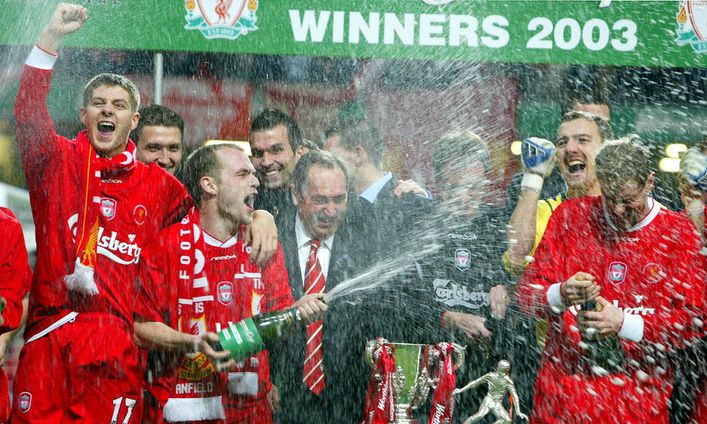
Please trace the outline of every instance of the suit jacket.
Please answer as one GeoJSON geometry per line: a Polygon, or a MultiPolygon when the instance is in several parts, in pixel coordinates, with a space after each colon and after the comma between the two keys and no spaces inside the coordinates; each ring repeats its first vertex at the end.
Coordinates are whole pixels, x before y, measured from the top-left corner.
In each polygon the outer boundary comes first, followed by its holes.
{"type": "MultiPolygon", "coordinates": [[[[365,388],[369,374],[363,356],[367,330],[361,318],[363,312],[358,304],[345,297],[331,302],[324,320],[322,348],[326,387],[320,396],[314,395],[303,383],[303,367],[306,344],[306,328],[302,329],[271,351],[272,382],[281,390],[282,407],[276,418],[279,423],[305,423],[319,422],[356,423],[361,421],[365,388]]],[[[345,223],[335,232],[326,283],[326,291],[365,270],[369,260],[363,253],[365,249],[357,239],[358,235],[352,227],[345,223]]],[[[304,285],[301,276],[295,232],[295,217],[284,222],[279,232],[293,296],[297,300],[303,295],[304,285]]]]}
{"type": "Polygon", "coordinates": [[[383,187],[373,203],[358,197],[360,206],[354,210],[352,220],[363,226],[364,230],[372,240],[375,255],[381,259],[396,258],[410,249],[410,242],[420,235],[416,231],[429,225],[428,218],[432,214],[434,203],[428,199],[411,193],[406,193],[399,197],[394,192],[399,180],[394,175],[383,187]]]}

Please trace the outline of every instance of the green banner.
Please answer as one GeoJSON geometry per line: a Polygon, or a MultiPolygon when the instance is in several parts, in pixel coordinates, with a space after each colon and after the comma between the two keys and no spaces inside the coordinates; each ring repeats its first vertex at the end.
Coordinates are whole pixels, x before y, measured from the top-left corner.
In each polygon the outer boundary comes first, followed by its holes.
{"type": "MultiPolygon", "coordinates": [[[[80,0],[89,10],[89,20],[80,31],[66,38],[66,46],[173,51],[195,51],[264,54],[452,60],[486,62],[621,65],[671,67],[704,67],[707,63],[707,0],[599,1],[478,0],[300,0],[296,1],[276,0],[80,0]]],[[[0,0],[2,9],[0,44],[33,44],[58,0],[0,0]]]]}

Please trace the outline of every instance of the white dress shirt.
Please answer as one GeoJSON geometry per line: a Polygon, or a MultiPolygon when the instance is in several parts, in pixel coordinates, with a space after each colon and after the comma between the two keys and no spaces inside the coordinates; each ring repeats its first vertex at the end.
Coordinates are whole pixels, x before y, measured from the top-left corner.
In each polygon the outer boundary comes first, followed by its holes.
{"type": "MultiPolygon", "coordinates": [[[[301,281],[304,286],[305,279],[304,275],[305,273],[306,264],[311,248],[311,243],[312,237],[308,235],[304,227],[298,214],[296,215],[295,230],[298,253],[301,281]]],[[[329,265],[333,243],[334,235],[333,235],[324,240],[320,240],[320,245],[317,252],[317,258],[319,261],[325,279],[327,278],[329,265]]]]}

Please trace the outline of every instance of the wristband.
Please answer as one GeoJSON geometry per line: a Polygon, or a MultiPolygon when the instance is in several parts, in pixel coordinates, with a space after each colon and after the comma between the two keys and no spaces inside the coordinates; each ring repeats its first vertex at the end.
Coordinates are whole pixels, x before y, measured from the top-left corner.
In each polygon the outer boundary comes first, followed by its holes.
{"type": "Polygon", "coordinates": [[[521,189],[527,189],[535,191],[539,193],[541,192],[544,181],[544,177],[538,174],[527,172],[523,174],[523,177],[521,183],[521,189]]]}
{"type": "Polygon", "coordinates": [[[705,206],[700,199],[692,199],[688,204],[686,208],[688,215],[693,216],[698,216],[704,213],[705,207],[705,206]]]}

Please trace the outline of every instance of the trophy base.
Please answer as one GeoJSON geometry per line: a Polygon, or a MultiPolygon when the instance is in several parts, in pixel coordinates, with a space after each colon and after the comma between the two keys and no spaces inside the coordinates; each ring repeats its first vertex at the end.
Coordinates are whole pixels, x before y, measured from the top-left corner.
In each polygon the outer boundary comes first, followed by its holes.
{"type": "Polygon", "coordinates": [[[395,410],[395,424],[420,424],[417,420],[413,418],[412,413],[412,409],[410,405],[404,404],[397,404],[395,410]]]}

